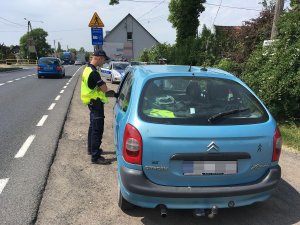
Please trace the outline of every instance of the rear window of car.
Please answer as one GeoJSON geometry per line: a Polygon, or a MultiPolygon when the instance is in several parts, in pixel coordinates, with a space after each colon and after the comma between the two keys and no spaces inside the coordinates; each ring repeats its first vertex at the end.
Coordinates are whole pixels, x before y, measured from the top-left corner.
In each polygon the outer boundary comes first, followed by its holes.
{"type": "Polygon", "coordinates": [[[52,58],[42,58],[40,59],[39,60],[39,64],[59,64],[59,63],[58,59],[52,58]]]}
{"type": "Polygon", "coordinates": [[[139,103],[139,116],[144,120],[148,122],[167,124],[211,125],[246,124],[261,123],[268,120],[268,114],[257,98],[242,85],[232,80],[218,78],[200,77],[163,77],[149,80],[144,86],[139,103]]]}

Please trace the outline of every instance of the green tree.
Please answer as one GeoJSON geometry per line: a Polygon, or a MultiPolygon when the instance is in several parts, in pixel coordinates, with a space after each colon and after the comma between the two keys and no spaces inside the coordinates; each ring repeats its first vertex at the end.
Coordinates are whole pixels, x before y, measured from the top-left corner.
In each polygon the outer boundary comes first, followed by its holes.
{"type": "Polygon", "coordinates": [[[76,54],[77,50],[74,48],[69,48],[68,51],[76,54]]]}
{"type": "Polygon", "coordinates": [[[119,4],[119,0],[110,0],[110,4],[109,2],[110,5],[119,4]]]}
{"type": "Polygon", "coordinates": [[[280,19],[278,25],[279,34],[276,41],[270,47],[261,47],[254,51],[247,63],[242,78],[258,95],[268,107],[274,116],[279,119],[300,118],[300,49],[300,7],[296,7],[291,10],[283,14],[280,19]]]}
{"type": "Polygon", "coordinates": [[[58,41],[57,53],[58,52],[62,52],[64,50],[62,50],[60,42],[58,41]]]}
{"type": "Polygon", "coordinates": [[[4,59],[8,58],[8,56],[10,52],[10,50],[8,46],[4,45],[4,43],[2,44],[0,44],[0,59],[4,59]]]}
{"type": "MultiPolygon", "coordinates": [[[[46,38],[48,35],[48,33],[41,28],[36,28],[35,30],[34,28],[31,32],[27,33],[20,38],[21,55],[25,58],[26,56],[27,58],[28,48],[28,38],[31,37],[33,38],[38,56],[38,57],[45,56],[52,53],[51,48],[51,46],[46,42],[46,38]]],[[[29,55],[29,58],[34,59],[36,58],[34,53],[29,55]]]]}
{"type": "Polygon", "coordinates": [[[194,38],[196,37],[199,24],[198,16],[199,17],[201,12],[205,10],[204,6],[201,4],[205,3],[205,0],[188,0],[190,1],[182,0],[171,0],[169,4],[169,9],[170,13],[168,19],[176,30],[177,34],[176,36],[177,42],[177,44],[180,43],[186,39],[191,37],[194,38]]]}
{"type": "Polygon", "coordinates": [[[79,50],[79,52],[85,52],[85,50],[82,46],[79,50]]]}

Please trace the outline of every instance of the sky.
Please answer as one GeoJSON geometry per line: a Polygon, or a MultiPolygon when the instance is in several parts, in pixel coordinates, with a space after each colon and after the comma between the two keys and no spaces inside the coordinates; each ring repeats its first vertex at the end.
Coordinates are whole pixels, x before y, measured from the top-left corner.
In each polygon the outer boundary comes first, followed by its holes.
{"type": "MultiPolygon", "coordinates": [[[[136,19],[161,43],[165,43],[174,44],[176,39],[176,31],[167,20],[169,12],[168,7],[170,0],[121,0],[119,5],[109,6],[109,0],[1,0],[0,17],[0,44],[11,45],[18,45],[20,39],[27,31],[27,20],[31,21],[32,28],[41,28],[48,32],[47,40],[53,49],[54,43],[60,42],[63,49],[74,48],[78,50],[82,47],[89,52],[93,50],[91,39],[91,29],[88,25],[94,13],[97,13],[105,25],[104,32],[111,30],[129,13],[136,19]]],[[[204,24],[210,29],[214,25],[235,26],[242,25],[243,22],[257,17],[262,9],[261,0],[207,0],[204,5],[206,9],[199,17],[200,23],[199,32],[204,24]]]]}

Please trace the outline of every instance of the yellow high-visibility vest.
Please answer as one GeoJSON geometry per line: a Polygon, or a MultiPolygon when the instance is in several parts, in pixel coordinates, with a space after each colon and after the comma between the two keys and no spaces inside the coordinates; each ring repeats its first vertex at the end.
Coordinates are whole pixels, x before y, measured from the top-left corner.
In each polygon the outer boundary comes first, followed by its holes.
{"type": "Polygon", "coordinates": [[[82,75],[81,90],[81,99],[83,103],[84,104],[86,105],[90,103],[91,99],[97,100],[95,99],[99,98],[103,103],[107,103],[108,102],[108,98],[106,97],[104,92],[100,91],[96,88],[98,88],[97,85],[94,89],[90,89],[88,86],[88,79],[91,72],[93,71],[91,67],[87,66],[84,70],[82,75]]]}
{"type": "Polygon", "coordinates": [[[151,109],[149,110],[145,110],[144,113],[145,113],[152,117],[165,118],[175,118],[175,116],[173,112],[168,110],[155,109],[151,109]]]}

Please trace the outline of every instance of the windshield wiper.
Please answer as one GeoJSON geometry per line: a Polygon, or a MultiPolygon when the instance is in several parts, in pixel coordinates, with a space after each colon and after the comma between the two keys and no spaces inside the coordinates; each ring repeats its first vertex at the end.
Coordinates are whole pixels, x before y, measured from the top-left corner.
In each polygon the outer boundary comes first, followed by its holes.
{"type": "Polygon", "coordinates": [[[208,118],[208,122],[212,123],[213,122],[216,120],[228,115],[231,115],[236,114],[241,112],[245,112],[245,111],[249,110],[249,108],[246,108],[242,109],[235,109],[219,113],[208,118]]]}

